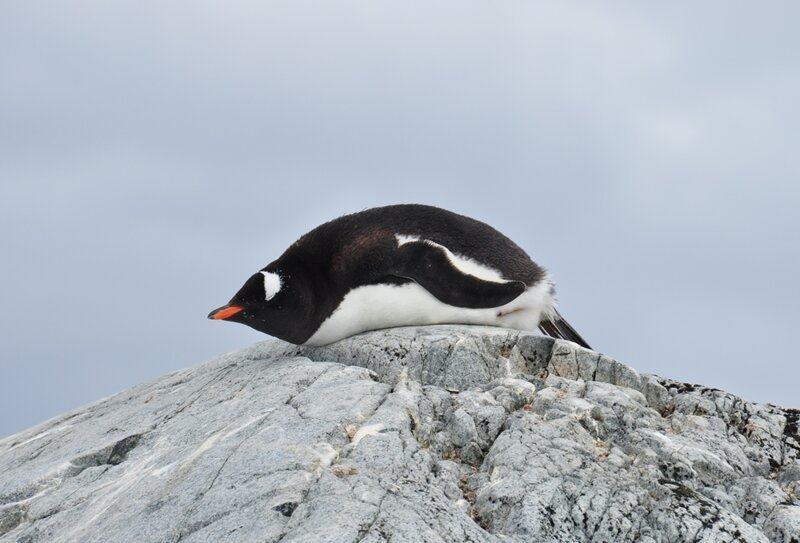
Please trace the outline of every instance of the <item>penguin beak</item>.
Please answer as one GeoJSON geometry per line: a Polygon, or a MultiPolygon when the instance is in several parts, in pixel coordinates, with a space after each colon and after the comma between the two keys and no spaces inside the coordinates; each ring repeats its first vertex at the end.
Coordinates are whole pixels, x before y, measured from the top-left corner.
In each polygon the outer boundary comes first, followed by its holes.
{"type": "Polygon", "coordinates": [[[245,308],[242,306],[236,306],[226,305],[212,311],[208,316],[209,319],[218,320],[225,320],[242,311],[245,308]]]}

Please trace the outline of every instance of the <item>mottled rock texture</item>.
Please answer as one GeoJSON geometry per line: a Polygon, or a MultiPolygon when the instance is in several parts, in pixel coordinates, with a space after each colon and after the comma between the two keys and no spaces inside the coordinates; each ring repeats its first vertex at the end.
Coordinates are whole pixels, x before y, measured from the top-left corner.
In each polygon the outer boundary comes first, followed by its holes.
{"type": "Polygon", "coordinates": [[[0,542],[374,542],[657,542],[690,541],[800,542],[800,441],[797,410],[753,404],[718,390],[642,375],[611,358],[550,338],[496,328],[445,326],[395,329],[364,334],[325,348],[303,348],[271,340],[144,384],[0,441],[0,542]]]}

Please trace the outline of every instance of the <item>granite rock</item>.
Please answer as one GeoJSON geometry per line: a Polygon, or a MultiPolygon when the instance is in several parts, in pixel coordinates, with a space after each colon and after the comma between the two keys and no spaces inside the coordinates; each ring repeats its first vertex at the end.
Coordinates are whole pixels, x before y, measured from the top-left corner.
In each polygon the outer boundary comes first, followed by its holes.
{"type": "Polygon", "coordinates": [[[660,542],[691,541],[800,542],[800,411],[747,402],[723,391],[641,374],[620,362],[578,346],[529,333],[486,327],[439,326],[374,331],[326,347],[310,348],[270,340],[130,389],[0,441],[0,542],[339,542],[660,542]]]}

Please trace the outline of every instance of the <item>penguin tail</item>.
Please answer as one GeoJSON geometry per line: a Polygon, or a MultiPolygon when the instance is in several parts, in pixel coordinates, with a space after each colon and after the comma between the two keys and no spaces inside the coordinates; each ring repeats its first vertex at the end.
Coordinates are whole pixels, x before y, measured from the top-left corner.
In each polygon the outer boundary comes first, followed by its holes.
{"type": "Polygon", "coordinates": [[[592,348],[580,335],[561,315],[556,309],[553,309],[553,315],[548,319],[546,316],[538,325],[539,329],[545,334],[558,339],[562,339],[573,342],[588,349],[593,350],[592,348]]]}

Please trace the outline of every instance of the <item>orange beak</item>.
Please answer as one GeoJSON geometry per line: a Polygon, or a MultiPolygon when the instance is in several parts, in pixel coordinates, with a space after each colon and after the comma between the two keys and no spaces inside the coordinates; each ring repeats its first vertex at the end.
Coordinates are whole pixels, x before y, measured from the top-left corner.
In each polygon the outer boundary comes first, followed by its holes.
{"type": "Polygon", "coordinates": [[[226,305],[212,311],[208,316],[209,319],[218,320],[223,320],[227,319],[245,309],[243,306],[234,306],[226,305]]]}

